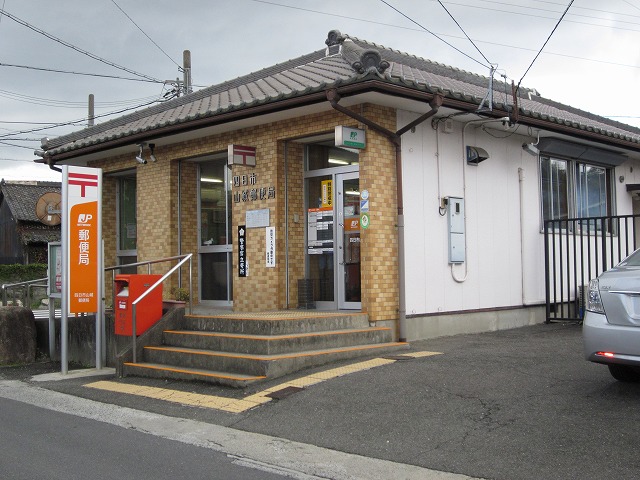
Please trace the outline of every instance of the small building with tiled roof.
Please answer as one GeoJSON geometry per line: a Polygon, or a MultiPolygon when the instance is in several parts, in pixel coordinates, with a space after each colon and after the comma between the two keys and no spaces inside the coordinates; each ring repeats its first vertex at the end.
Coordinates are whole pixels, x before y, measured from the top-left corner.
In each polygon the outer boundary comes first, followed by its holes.
{"type": "Polygon", "coordinates": [[[545,220],[639,213],[624,184],[640,184],[640,129],[546,99],[536,89],[515,86],[332,31],[318,51],[43,143],[40,161],[57,170],[63,165],[80,165],[103,169],[103,228],[106,266],[192,253],[196,256],[194,300],[202,305],[227,306],[240,313],[296,308],[302,303],[329,310],[362,310],[373,324],[394,324],[400,339],[415,339],[450,333],[492,329],[538,322],[544,314],[545,280],[543,224],[545,220]]]}
{"type": "Polygon", "coordinates": [[[14,264],[47,263],[48,242],[60,242],[60,224],[54,225],[43,223],[36,213],[36,205],[42,196],[48,194],[61,195],[61,182],[25,181],[7,181],[3,179],[0,183],[0,264],[14,264]]]}

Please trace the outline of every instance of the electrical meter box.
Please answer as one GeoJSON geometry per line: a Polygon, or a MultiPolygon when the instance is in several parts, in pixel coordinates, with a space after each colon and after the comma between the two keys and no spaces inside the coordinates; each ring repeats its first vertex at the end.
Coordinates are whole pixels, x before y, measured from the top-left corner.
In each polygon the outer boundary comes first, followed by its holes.
{"type": "Polygon", "coordinates": [[[456,197],[448,197],[448,225],[449,247],[449,263],[464,263],[466,255],[465,248],[465,240],[464,199],[456,197]]]}
{"type": "MultiPolygon", "coordinates": [[[[115,317],[115,334],[131,336],[133,331],[132,303],[160,279],[161,275],[120,274],[115,277],[114,293],[115,303],[114,307],[115,317]]],[[[136,304],[136,336],[140,335],[146,331],[162,317],[162,285],[159,285],[136,304]]]]}

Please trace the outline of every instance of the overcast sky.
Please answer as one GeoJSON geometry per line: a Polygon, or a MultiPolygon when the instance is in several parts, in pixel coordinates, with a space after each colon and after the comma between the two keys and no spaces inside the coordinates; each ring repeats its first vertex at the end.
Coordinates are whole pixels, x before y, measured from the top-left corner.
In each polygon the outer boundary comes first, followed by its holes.
{"type": "MultiPolygon", "coordinates": [[[[553,30],[571,0],[439,0],[313,0],[183,0],[179,2],[160,0],[0,0],[0,7],[15,18],[0,15],[0,177],[9,180],[60,180],[62,175],[32,161],[42,137],[53,137],[83,128],[87,120],[71,126],[42,129],[53,124],[86,119],[88,94],[95,94],[96,116],[139,106],[160,99],[171,87],[161,83],[100,77],[95,75],[142,79],[138,74],[157,80],[176,80],[185,50],[191,50],[194,89],[219,83],[323,48],[328,31],[336,28],[345,34],[479,74],[488,75],[487,61],[497,65],[497,78],[518,83],[553,30]],[[55,69],[90,74],[82,75],[49,72],[35,69],[55,69]],[[76,50],[81,50],[134,73],[106,64],[76,50]],[[467,40],[460,26],[474,42],[467,40]]],[[[544,97],[640,127],[640,96],[637,91],[640,66],[640,4],[637,0],[576,0],[521,84],[538,90],[544,97]]]]}

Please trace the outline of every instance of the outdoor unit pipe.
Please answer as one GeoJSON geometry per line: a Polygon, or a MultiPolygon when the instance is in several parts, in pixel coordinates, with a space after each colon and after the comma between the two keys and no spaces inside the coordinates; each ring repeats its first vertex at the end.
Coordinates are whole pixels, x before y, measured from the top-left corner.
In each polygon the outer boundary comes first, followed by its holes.
{"type": "Polygon", "coordinates": [[[399,306],[398,339],[402,342],[406,342],[407,338],[406,315],[406,303],[405,266],[404,219],[402,174],[401,136],[437,113],[444,100],[444,96],[440,94],[435,94],[429,103],[431,110],[427,112],[395,133],[356,113],[340,105],[340,95],[336,89],[331,89],[326,92],[326,96],[332,107],[336,110],[352,118],[387,137],[393,144],[395,148],[397,187],[397,205],[398,215],[397,219],[398,235],[399,306]]]}

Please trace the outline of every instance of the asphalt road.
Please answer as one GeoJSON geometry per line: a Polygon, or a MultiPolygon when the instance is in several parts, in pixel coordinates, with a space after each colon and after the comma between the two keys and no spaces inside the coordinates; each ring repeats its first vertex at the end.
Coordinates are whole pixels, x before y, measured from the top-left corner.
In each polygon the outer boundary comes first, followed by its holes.
{"type": "MultiPolygon", "coordinates": [[[[592,364],[583,360],[580,325],[558,323],[483,334],[454,336],[412,343],[412,350],[440,351],[442,355],[407,360],[329,380],[309,387],[297,393],[240,414],[235,414],[89,389],[82,385],[96,379],[42,383],[38,386],[108,403],[265,435],[351,454],[475,477],[507,480],[637,478],[640,471],[640,460],[637,455],[640,385],[616,383],[604,366],[592,364]]],[[[140,379],[123,379],[119,381],[239,398],[296,376],[291,376],[242,391],[204,385],[140,379]]],[[[0,378],[17,378],[26,374],[17,369],[0,369],[0,378]]]]}
{"type": "Polygon", "coordinates": [[[154,480],[179,478],[217,480],[277,480],[291,477],[236,464],[236,460],[222,453],[129,429],[122,428],[103,422],[41,408],[0,397],[0,477],[5,480],[31,480],[41,478],[49,480],[122,479],[154,480]]]}

